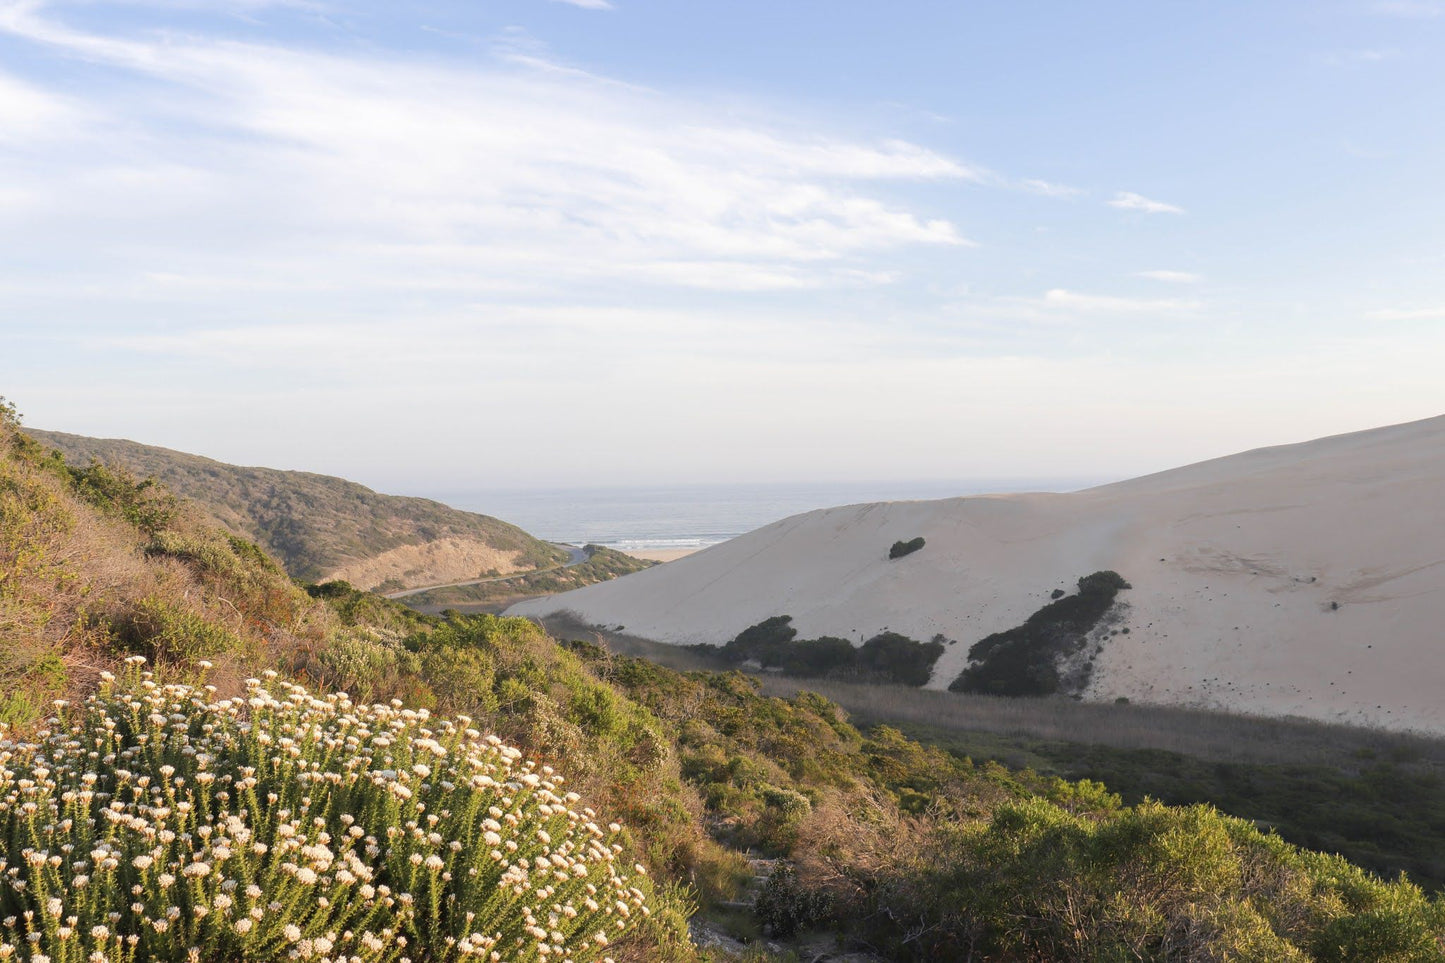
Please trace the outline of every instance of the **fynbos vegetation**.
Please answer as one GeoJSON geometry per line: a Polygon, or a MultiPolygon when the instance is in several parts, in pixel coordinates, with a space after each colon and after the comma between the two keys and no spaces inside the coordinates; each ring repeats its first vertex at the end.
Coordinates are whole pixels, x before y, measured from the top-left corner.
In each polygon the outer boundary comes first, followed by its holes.
{"type": "Polygon", "coordinates": [[[562,783],[561,777],[470,726],[471,719],[431,719],[424,710],[352,704],[343,694],[317,698],[299,686],[250,680],[244,694],[218,701],[208,691],[183,684],[160,685],[132,668],[125,683],[106,682],[77,712],[63,707],[36,742],[0,740],[0,957],[67,963],[114,961],[313,959],[434,962],[472,957],[517,960],[596,960],[648,911],[643,868],[619,865],[622,848],[562,783]]]}
{"type": "MultiPolygon", "coordinates": [[[[566,553],[496,518],[457,510],[428,499],[384,495],[344,479],[310,473],[229,465],[197,456],[122,440],[90,438],[58,432],[32,432],[39,441],[59,451],[75,467],[100,466],[98,471],[128,473],[158,481],[203,509],[208,516],[234,534],[257,543],[278,559],[290,574],[310,580],[319,579],[358,561],[372,559],[399,548],[451,540],[488,547],[511,558],[519,569],[543,568],[565,560],[566,553]]],[[[422,577],[406,584],[430,584],[422,577]]]]}
{"type": "MultiPolygon", "coordinates": [[[[1336,857],[1306,852],[1207,807],[1125,806],[1105,787],[972,762],[884,727],[861,732],[834,703],[812,693],[766,698],[755,680],[734,672],[678,672],[585,642],[557,643],[528,621],[487,616],[430,618],[341,585],[302,590],[252,544],[200,524],[182,502],[169,514],[158,486],[86,482],[0,418],[0,710],[11,725],[0,749],[0,957],[35,963],[306,959],[317,960],[600,959],[694,963],[705,958],[686,938],[696,909],[755,939],[761,922],[741,900],[755,853],[782,860],[757,909],[775,931],[816,928],[895,960],[1221,960],[1442,961],[1445,907],[1407,881],[1385,882],[1336,857]],[[113,681],[105,673],[139,673],[138,653],[156,674],[113,681]],[[197,679],[197,655],[215,664],[197,679]]],[[[829,671],[919,679],[932,664],[928,644],[880,637],[829,671]]],[[[742,640],[751,652],[796,645],[784,618],[742,640]]]]}

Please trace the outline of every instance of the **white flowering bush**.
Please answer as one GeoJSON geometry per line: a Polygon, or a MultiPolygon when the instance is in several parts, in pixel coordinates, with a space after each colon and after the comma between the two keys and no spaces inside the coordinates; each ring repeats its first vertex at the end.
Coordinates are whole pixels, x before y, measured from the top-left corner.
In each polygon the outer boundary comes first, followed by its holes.
{"type": "Polygon", "coordinates": [[[642,866],[622,867],[615,825],[603,829],[550,768],[523,760],[520,752],[470,727],[470,719],[440,720],[398,705],[355,705],[344,695],[317,696],[286,682],[249,680],[246,696],[218,700],[210,687],[157,683],[134,659],[123,682],[109,678],[82,707],[60,709],[33,741],[10,740],[0,728],[0,960],[34,963],[127,963],[131,961],[310,960],[320,962],[605,960],[606,947],[648,912],[642,866]]]}

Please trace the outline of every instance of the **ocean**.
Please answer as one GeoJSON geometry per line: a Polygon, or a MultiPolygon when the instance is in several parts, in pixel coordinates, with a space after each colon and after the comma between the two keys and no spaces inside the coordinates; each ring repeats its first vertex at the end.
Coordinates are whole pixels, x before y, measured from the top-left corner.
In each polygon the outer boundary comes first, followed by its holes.
{"type": "Polygon", "coordinates": [[[660,486],[501,489],[426,493],[431,497],[457,508],[490,515],[517,525],[536,536],[551,541],[578,545],[594,543],[622,550],[695,549],[718,543],[788,516],[820,508],[874,501],[948,498],[972,494],[1026,491],[1069,491],[1102,483],[1102,479],[1022,479],[1004,480],[759,484],[707,484],[660,486]]]}

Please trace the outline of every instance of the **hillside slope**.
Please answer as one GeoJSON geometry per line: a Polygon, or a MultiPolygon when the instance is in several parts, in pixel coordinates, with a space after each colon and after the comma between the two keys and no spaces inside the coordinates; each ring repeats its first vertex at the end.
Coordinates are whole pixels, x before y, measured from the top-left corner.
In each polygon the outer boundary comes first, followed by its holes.
{"type": "Polygon", "coordinates": [[[26,429],[35,440],[61,451],[69,463],[82,466],[93,460],[123,468],[141,478],[156,478],[176,493],[198,503],[221,526],[264,547],[293,575],[308,580],[343,579],[360,587],[396,589],[443,583],[484,575],[527,571],[566,561],[566,553],[496,518],[457,510],[428,499],[385,495],[344,479],[305,472],[235,466],[194,455],[125,440],[91,438],[64,433],[26,429]]]}
{"type": "Polygon", "coordinates": [[[1116,570],[1133,584],[1114,630],[1101,633],[1085,698],[1133,700],[1445,732],[1445,560],[1445,417],[1246,453],[1078,493],[1006,495],[838,507],[788,518],[685,559],[613,582],[515,606],[510,614],[533,615],[570,611],[594,625],[625,625],[630,633],[666,642],[720,644],[762,620],[787,613],[802,637],[837,635],[859,642],[882,630],[953,640],[936,666],[929,687],[946,688],[968,664],[971,644],[1021,623],[1081,576],[1101,570],[1116,570]],[[924,549],[890,561],[891,542],[924,536],[924,549]]]}
{"type": "MultiPolygon", "coordinates": [[[[819,695],[767,698],[741,674],[677,673],[582,642],[557,643],[524,619],[423,617],[383,598],[334,583],[302,591],[254,545],[210,527],[155,487],[100,468],[70,469],[15,429],[13,413],[0,398],[0,866],[0,957],[82,959],[103,943],[106,959],[277,959],[291,942],[300,958],[348,937],[312,910],[326,908],[359,875],[403,907],[412,899],[442,924],[410,921],[381,960],[413,959],[441,963],[468,958],[445,915],[461,879],[432,848],[455,815],[491,830],[463,788],[440,777],[454,718],[560,771],[617,843],[598,855],[635,871],[631,924],[611,923],[606,949],[594,937],[571,959],[682,963],[809,958],[865,946],[861,960],[954,961],[963,945],[992,960],[1163,958],[1445,963],[1445,904],[1406,882],[1384,883],[1338,857],[1306,852],[1206,807],[1124,806],[1100,786],[1009,772],[914,743],[887,727],[864,733],[819,695]],[[700,933],[735,927],[741,936],[819,929],[806,954],[697,952],[687,937],[699,901],[716,912],[700,933]],[[247,853],[282,860],[303,842],[297,830],[333,840],[381,833],[348,851],[347,871],[306,879],[299,868],[264,868],[226,844],[250,837],[247,853]],[[343,773],[357,773],[392,801],[426,796],[438,833],[391,833],[405,818],[395,801],[358,803],[343,773]],[[75,704],[100,686],[111,714],[85,713],[101,751],[75,752],[75,704]],[[227,740],[252,726],[287,725],[275,755],[227,740]],[[237,879],[265,883],[275,902],[227,917],[258,897],[237,879]],[[197,703],[174,685],[203,679],[216,687],[197,703]],[[255,919],[267,941],[237,949],[255,919]],[[185,833],[154,832],[173,812],[185,833]],[[427,741],[402,741],[399,728],[417,727],[427,741]],[[245,772],[245,806],[228,809],[245,772]],[[71,852],[77,859],[33,859],[35,852],[71,852]],[[137,656],[156,678],[138,678],[137,656]],[[254,775],[280,792],[257,791],[254,775]]],[[[549,845],[573,815],[516,805],[526,790],[475,774],[470,788],[502,789],[497,814],[524,839],[549,845]],[[533,813],[555,818],[540,832],[533,813]]],[[[521,934],[536,902],[485,897],[481,929],[521,934]]],[[[553,899],[555,873],[537,881],[553,899]]]]}

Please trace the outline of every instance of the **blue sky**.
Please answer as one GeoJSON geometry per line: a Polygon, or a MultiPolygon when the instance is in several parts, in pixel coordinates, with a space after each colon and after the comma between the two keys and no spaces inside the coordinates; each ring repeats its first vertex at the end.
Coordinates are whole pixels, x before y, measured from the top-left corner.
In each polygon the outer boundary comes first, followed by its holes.
{"type": "Polygon", "coordinates": [[[1445,0],[1319,0],[1307,3],[780,3],[616,0],[382,3],[239,0],[0,0],[0,387],[36,426],[131,438],[237,461],[338,473],[393,491],[587,483],[1123,476],[1238,450],[1445,413],[1445,0]]]}

